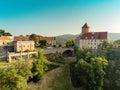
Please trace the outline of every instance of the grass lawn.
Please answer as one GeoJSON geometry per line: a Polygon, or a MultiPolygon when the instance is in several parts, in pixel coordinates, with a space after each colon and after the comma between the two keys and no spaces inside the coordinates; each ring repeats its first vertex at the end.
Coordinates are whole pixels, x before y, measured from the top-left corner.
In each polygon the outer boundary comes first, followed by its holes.
{"type": "Polygon", "coordinates": [[[9,62],[5,61],[0,61],[0,66],[3,66],[9,64],[9,62]]]}

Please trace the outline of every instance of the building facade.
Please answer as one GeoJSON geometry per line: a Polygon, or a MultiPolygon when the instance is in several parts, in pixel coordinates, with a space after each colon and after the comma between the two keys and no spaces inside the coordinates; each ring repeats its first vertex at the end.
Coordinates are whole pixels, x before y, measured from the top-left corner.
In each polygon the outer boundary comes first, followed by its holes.
{"type": "Polygon", "coordinates": [[[48,46],[51,46],[56,45],[56,37],[43,37],[43,39],[47,41],[48,46]]]}
{"type": "Polygon", "coordinates": [[[37,35],[33,37],[29,35],[30,36],[16,36],[14,37],[14,41],[27,41],[34,40],[36,45],[37,43],[39,46],[39,41],[42,40],[46,40],[49,47],[50,46],[56,45],[56,37],[51,37],[53,36],[48,37],[47,35],[47,37],[45,36],[37,35]]]}
{"type": "Polygon", "coordinates": [[[13,38],[9,36],[1,36],[0,39],[0,46],[9,45],[11,45],[13,41],[13,38]]]}
{"type": "Polygon", "coordinates": [[[14,36],[14,41],[29,41],[29,39],[30,41],[29,36],[14,36]]]}
{"type": "Polygon", "coordinates": [[[82,33],[77,37],[75,41],[76,41],[76,45],[80,47],[81,48],[85,48],[98,49],[99,45],[103,43],[103,41],[107,39],[107,32],[92,32],[91,33],[90,28],[87,23],[85,23],[82,28],[82,33]]]}
{"type": "Polygon", "coordinates": [[[35,50],[34,41],[14,41],[14,48],[15,52],[24,51],[31,51],[35,50]]]}

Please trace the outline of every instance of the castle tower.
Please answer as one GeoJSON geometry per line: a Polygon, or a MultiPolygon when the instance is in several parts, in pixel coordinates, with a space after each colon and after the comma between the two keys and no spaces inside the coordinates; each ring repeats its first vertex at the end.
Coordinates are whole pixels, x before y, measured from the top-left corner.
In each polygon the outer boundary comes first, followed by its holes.
{"type": "Polygon", "coordinates": [[[82,34],[90,32],[90,28],[87,23],[85,23],[82,28],[82,34]]]}

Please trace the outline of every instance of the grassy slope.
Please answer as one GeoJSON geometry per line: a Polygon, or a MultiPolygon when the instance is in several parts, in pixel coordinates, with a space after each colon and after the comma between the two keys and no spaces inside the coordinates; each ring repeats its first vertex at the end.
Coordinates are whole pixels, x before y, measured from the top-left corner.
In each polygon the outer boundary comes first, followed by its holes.
{"type": "MultiPolygon", "coordinates": [[[[29,83],[29,89],[27,90],[68,90],[64,88],[68,88],[69,85],[69,88],[72,88],[70,76],[69,67],[68,65],[64,65],[66,66],[62,66],[51,71],[50,71],[43,76],[41,80],[37,83],[29,83]]],[[[68,89],[71,90],[73,89],[68,89]]]]}

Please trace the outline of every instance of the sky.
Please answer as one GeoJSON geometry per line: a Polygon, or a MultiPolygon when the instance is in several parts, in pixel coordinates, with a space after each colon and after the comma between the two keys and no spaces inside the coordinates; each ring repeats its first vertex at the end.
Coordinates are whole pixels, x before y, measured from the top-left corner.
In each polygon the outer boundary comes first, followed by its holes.
{"type": "Polygon", "coordinates": [[[81,27],[87,22],[93,32],[105,31],[115,33],[120,33],[120,0],[0,0],[0,28],[6,30],[4,31],[10,32],[13,36],[20,35],[29,35],[33,33],[36,34],[46,36],[55,36],[65,34],[77,34],[81,33],[81,27]]]}

